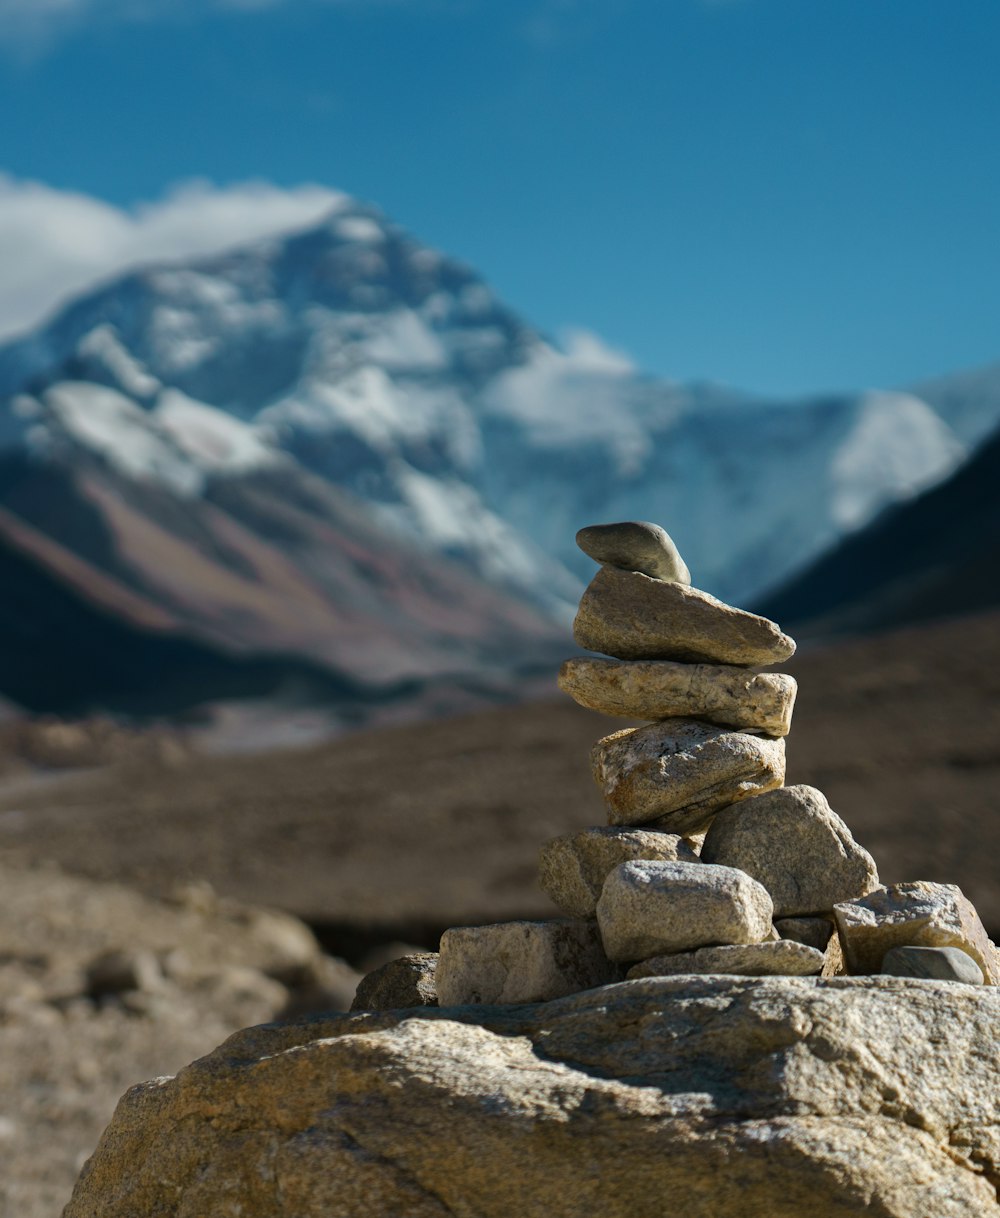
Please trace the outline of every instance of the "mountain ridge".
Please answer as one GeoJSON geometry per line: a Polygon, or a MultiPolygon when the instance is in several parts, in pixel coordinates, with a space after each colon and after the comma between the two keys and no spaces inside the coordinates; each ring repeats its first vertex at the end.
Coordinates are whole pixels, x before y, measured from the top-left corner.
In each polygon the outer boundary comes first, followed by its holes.
{"type": "MultiPolygon", "coordinates": [[[[561,637],[591,565],[571,543],[579,526],[601,519],[650,518],[667,525],[701,587],[735,601],[759,599],[890,505],[942,480],[965,461],[994,405],[984,390],[969,409],[937,385],[937,409],[915,393],[888,389],[774,402],[713,384],[681,385],[644,376],[593,336],[578,335],[560,349],[503,304],[471,268],[424,246],[374,208],[344,197],[322,223],[179,265],[143,267],[78,297],[35,332],[0,346],[0,454],[48,477],[55,500],[82,505],[73,527],[91,531],[75,543],[119,568],[169,608],[180,632],[216,646],[283,649],[364,681],[477,670],[561,637]],[[348,556],[350,532],[368,537],[366,571],[348,556]],[[377,571],[373,553],[397,554],[394,575],[377,571]],[[351,646],[359,612],[371,643],[351,646]]],[[[0,467],[0,505],[52,536],[65,534],[67,522],[25,503],[0,467]]]]}

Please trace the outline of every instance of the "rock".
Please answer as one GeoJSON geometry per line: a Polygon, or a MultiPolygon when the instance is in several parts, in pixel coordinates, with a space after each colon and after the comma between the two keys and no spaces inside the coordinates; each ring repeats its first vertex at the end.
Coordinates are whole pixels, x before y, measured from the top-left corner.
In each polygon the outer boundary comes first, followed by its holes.
{"type": "Polygon", "coordinates": [[[604,796],[610,824],[655,824],[656,829],[684,834],[705,827],[718,810],[737,801],[780,786],[785,776],[784,740],[733,731],[694,720],[678,719],[620,731],[598,741],[591,752],[592,773],[604,796]]]}
{"type": "Polygon", "coordinates": [[[1000,990],[890,977],[863,979],[685,977],[634,981],[539,1006],[368,1013],[248,1029],[177,1075],[131,1088],[78,1182],[64,1218],[120,1218],[242,1214],[244,1218],[366,1218],[377,1216],[509,1218],[657,1218],[668,1213],[694,1218],[843,1218],[862,1214],[890,1218],[998,1218],[997,1058],[983,1047],[995,1044],[1000,1018],[1000,990]]]}
{"type": "Polygon", "coordinates": [[[624,660],[663,660],[745,666],[763,666],[781,663],[795,652],[795,642],[772,621],[727,605],[704,591],[607,566],[601,568],[583,595],[574,624],[574,639],[583,648],[624,660]]]}
{"type": "Polygon", "coordinates": [[[606,953],[612,961],[639,961],[657,955],[717,944],[757,943],[767,938],[771,930],[772,902],[763,887],[750,877],[734,869],[699,863],[635,860],[618,865],[607,877],[597,908],[597,918],[606,953]]]}
{"type": "Polygon", "coordinates": [[[776,942],[705,947],[694,951],[657,956],[633,966],[626,975],[627,979],[688,974],[723,974],[753,976],[779,975],[792,976],[819,975],[824,965],[824,952],[790,940],[780,940],[776,942]]]}
{"type": "MultiPolygon", "coordinates": [[[[263,975],[262,969],[294,963],[294,953],[276,951],[269,920],[259,920],[252,909],[224,897],[191,904],[145,896],[123,885],[65,874],[52,865],[12,859],[0,860],[0,1092],[0,1123],[8,1115],[16,1124],[10,1140],[0,1144],[0,1214],[18,1218],[51,1218],[62,1213],[85,1156],[93,1150],[123,1091],[141,1079],[173,1074],[193,1059],[202,1057],[237,1029],[283,1017],[307,995],[263,975]],[[124,968],[109,957],[124,957],[124,968]]],[[[359,978],[355,975],[340,1009],[327,995],[313,1010],[347,1010],[359,978]]],[[[350,976],[346,964],[323,957],[315,947],[317,973],[332,969],[350,976]]],[[[303,926],[302,942],[313,942],[303,926]]],[[[225,1213],[223,1203],[211,1215],[225,1213]]]]}
{"type": "Polygon", "coordinates": [[[690,585],[691,581],[690,573],[669,534],[660,526],[646,522],[630,521],[584,527],[576,533],[576,543],[583,552],[601,564],[608,564],[629,571],[639,572],[656,579],[690,585]]]}
{"type": "Polygon", "coordinates": [[[635,859],[698,862],[698,856],[687,842],[677,835],[640,829],[599,827],[555,838],[543,847],[540,858],[539,883],[544,892],[566,913],[575,918],[594,918],[599,896],[608,873],[620,863],[635,859]]]}
{"type": "Polygon", "coordinates": [[[967,953],[957,948],[947,947],[940,948],[932,947],[901,946],[889,949],[882,961],[881,973],[887,975],[932,979],[982,985],[985,979],[981,968],[967,953]]]}
{"type": "Polygon", "coordinates": [[[771,894],[777,918],[830,911],[836,903],[867,895],[879,886],[877,869],[869,853],[856,843],[845,823],[831,809],[824,795],[812,786],[799,785],[777,789],[722,809],[712,822],[701,851],[702,860],[740,869],[755,877],[771,894]]]}
{"type": "Polygon", "coordinates": [[[975,909],[956,885],[917,881],[881,888],[861,899],[835,905],[834,910],[847,969],[852,974],[878,974],[885,954],[894,946],[956,947],[968,953],[982,969],[988,985],[1000,985],[1000,962],[975,909]]]}
{"type": "Polygon", "coordinates": [[[809,917],[777,919],[774,924],[776,932],[783,939],[813,948],[823,953],[823,966],[820,976],[829,977],[842,975],[845,971],[842,951],[831,913],[830,917],[809,917]]]}
{"type": "Polygon", "coordinates": [[[831,919],[826,917],[796,917],[776,919],[774,925],[780,936],[784,939],[807,945],[821,951],[825,951],[833,934],[834,925],[831,919]]]}
{"type": "Polygon", "coordinates": [[[610,963],[604,952],[595,922],[561,919],[544,922],[520,921],[482,926],[450,928],[442,935],[435,983],[440,1005],[501,1004],[543,1001],[620,980],[622,972],[610,963]]]}
{"type": "Polygon", "coordinates": [[[379,1010],[438,1005],[435,981],[438,953],[422,952],[407,955],[382,965],[363,978],[358,986],[351,1010],[379,1010]]]}
{"type": "Polygon", "coordinates": [[[135,991],[153,992],[163,987],[164,975],[156,956],[153,952],[140,948],[131,950],[125,949],[110,949],[102,952],[90,961],[85,970],[85,982],[88,995],[95,998],[135,991]]]}
{"type": "Polygon", "coordinates": [[[825,978],[845,975],[846,969],[840,938],[835,929],[830,937],[824,952],[824,966],[820,976],[825,978]]]}
{"type": "Polygon", "coordinates": [[[652,720],[679,717],[701,718],[718,725],[756,729],[774,736],[788,735],[797,686],[795,680],[786,674],[749,672],[743,667],[678,663],[670,661],[619,661],[590,657],[565,660],[557,676],[560,688],[585,707],[609,715],[652,720]]]}

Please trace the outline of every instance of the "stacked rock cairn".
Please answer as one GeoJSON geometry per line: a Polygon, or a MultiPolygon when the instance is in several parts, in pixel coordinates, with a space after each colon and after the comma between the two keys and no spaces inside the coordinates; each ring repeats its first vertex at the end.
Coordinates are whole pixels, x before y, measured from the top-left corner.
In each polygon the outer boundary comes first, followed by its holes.
{"type": "Polygon", "coordinates": [[[955,885],[920,881],[881,886],[875,864],[819,790],[806,785],[785,786],[785,748],[797,687],[791,675],[755,670],[781,664],[793,655],[796,643],[773,622],[731,606],[691,586],[689,572],[667,532],[653,523],[629,522],[582,528],[576,543],[602,566],[582,597],[573,630],[577,644],[602,656],[567,659],[559,673],[559,686],[584,707],[645,723],[599,739],[591,754],[592,772],[606,804],[608,824],[553,839],[541,851],[539,883],[566,918],[451,928],[441,937],[440,952],[402,958],[361,983],[355,1006],[494,1003],[536,1003],[625,979],[690,974],[826,976],[881,973],[975,984],[1000,984],[1000,956],[969,901],[955,885]]]}

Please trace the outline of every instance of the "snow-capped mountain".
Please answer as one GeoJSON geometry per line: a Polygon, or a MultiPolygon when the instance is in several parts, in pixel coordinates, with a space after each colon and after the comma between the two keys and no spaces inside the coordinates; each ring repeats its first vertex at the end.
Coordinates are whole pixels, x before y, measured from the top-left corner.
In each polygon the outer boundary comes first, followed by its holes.
{"type": "MultiPolygon", "coordinates": [[[[592,564],[572,544],[577,527],[598,520],[637,518],[659,520],[673,533],[700,586],[734,600],[755,600],[882,509],[944,478],[964,460],[991,416],[1000,420],[1000,395],[968,410],[939,387],[933,400],[914,392],[877,391],[774,403],[712,385],[680,385],[646,378],[595,339],[579,335],[560,348],[521,320],[467,267],[417,242],[378,211],[345,198],[320,225],[181,266],[152,267],[107,283],[72,303],[36,332],[0,348],[0,452],[19,459],[21,470],[62,469],[104,539],[88,560],[169,608],[174,626],[248,649],[270,646],[352,667],[344,634],[316,605],[337,605],[342,577],[324,557],[325,529],[344,537],[364,525],[371,547],[423,555],[423,608],[396,596],[396,630],[405,620],[423,639],[459,581],[470,604],[490,588],[497,614],[482,617],[481,632],[513,649],[519,636],[542,639],[545,620],[564,623],[592,564]],[[269,578],[274,601],[253,594],[269,578]]],[[[385,680],[447,664],[448,627],[409,669],[401,647],[380,667],[373,623],[364,671],[385,680]]],[[[70,527],[29,497],[31,527],[50,539],[70,527]]],[[[62,535],[58,543],[73,554],[84,542],[62,535]]],[[[18,510],[0,482],[0,509],[18,510]]],[[[473,662],[466,615],[466,651],[458,664],[473,662]]],[[[378,603],[378,580],[372,575],[370,605],[378,603]]]]}

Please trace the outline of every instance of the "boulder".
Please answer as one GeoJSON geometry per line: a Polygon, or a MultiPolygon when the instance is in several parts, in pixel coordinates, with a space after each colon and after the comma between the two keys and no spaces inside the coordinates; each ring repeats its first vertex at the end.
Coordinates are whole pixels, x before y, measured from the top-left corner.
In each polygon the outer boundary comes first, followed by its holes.
{"type": "Polygon", "coordinates": [[[701,948],[695,951],[656,956],[632,967],[626,975],[626,979],[689,974],[723,974],[753,976],[779,975],[792,976],[819,975],[824,967],[824,952],[790,940],[779,940],[752,944],[724,945],[701,948]]]}
{"type": "Polygon", "coordinates": [[[691,1218],[845,1218],[862,1214],[887,1218],[1000,1218],[996,1053],[1000,990],[890,977],[855,979],[687,977],[637,980],[538,1006],[367,1013],[247,1029],[179,1073],[131,1088],[79,1180],[64,1218],[194,1218],[369,1218],[376,1216],[523,1218],[660,1218],[669,1213],[691,1218]]]}
{"type": "Polygon", "coordinates": [[[637,961],[660,955],[716,944],[758,943],[768,938],[771,932],[772,903],[765,889],[750,877],[734,869],[701,863],[638,861],[622,863],[608,875],[597,908],[598,923],[607,956],[614,961],[637,961]]]}
{"type": "Polygon", "coordinates": [[[784,673],[755,673],[730,665],[684,664],[671,661],[619,661],[594,657],[582,657],[565,660],[557,676],[559,687],[581,705],[607,715],[652,720],[680,717],[703,719],[718,725],[756,729],[774,736],[788,735],[797,687],[794,678],[784,673]]]}
{"type": "Polygon", "coordinates": [[[836,903],[863,896],[879,887],[877,868],[869,853],[856,843],[844,821],[832,811],[823,793],[810,786],[799,785],[777,789],[721,810],[711,824],[701,851],[703,860],[742,869],[762,883],[771,895],[777,918],[830,911],[836,903]]]}
{"type": "Polygon", "coordinates": [[[441,1005],[498,1004],[545,1001],[621,979],[621,971],[607,959],[595,922],[569,919],[540,922],[523,921],[449,929],[442,935],[436,977],[437,996],[441,1005]]]}
{"type": "Polygon", "coordinates": [[[847,970],[850,974],[872,974],[880,971],[884,956],[894,946],[956,947],[968,953],[982,969],[988,985],[1000,985],[1000,962],[996,948],[990,940],[974,907],[957,886],[919,881],[880,888],[862,899],[835,905],[834,910],[847,970]]]}
{"type": "Polygon", "coordinates": [[[438,957],[437,953],[421,952],[402,956],[375,969],[362,979],[358,986],[350,1010],[377,1010],[438,1005],[435,978],[438,957]]]}
{"type": "Polygon", "coordinates": [[[934,979],[978,985],[983,984],[985,979],[982,970],[972,957],[960,949],[947,947],[942,948],[909,946],[900,946],[889,950],[883,959],[881,973],[887,975],[934,979]]]}
{"type": "Polygon", "coordinates": [[[784,780],[785,760],[784,740],[730,730],[694,720],[678,719],[622,730],[597,741],[590,755],[593,775],[604,796],[609,824],[644,824],[663,831],[685,834],[706,827],[718,810],[737,801],[780,786],[784,780]]]}
{"type": "Polygon", "coordinates": [[[605,879],[611,870],[620,863],[635,859],[698,862],[698,856],[687,842],[678,835],[640,829],[598,827],[552,839],[542,848],[539,867],[539,885],[560,909],[574,918],[593,918],[605,879]]]}
{"type": "Polygon", "coordinates": [[[661,526],[647,522],[625,522],[588,526],[578,531],[575,540],[580,549],[595,561],[631,571],[641,572],[653,578],[689,585],[691,581],[690,573],[671,537],[661,526]]]}
{"type": "Polygon", "coordinates": [[[625,660],[663,660],[745,666],[764,666],[782,663],[795,652],[795,643],[776,624],[760,616],[732,607],[703,591],[678,583],[654,579],[643,574],[607,566],[602,567],[583,594],[574,624],[574,638],[582,648],[625,660]]]}

